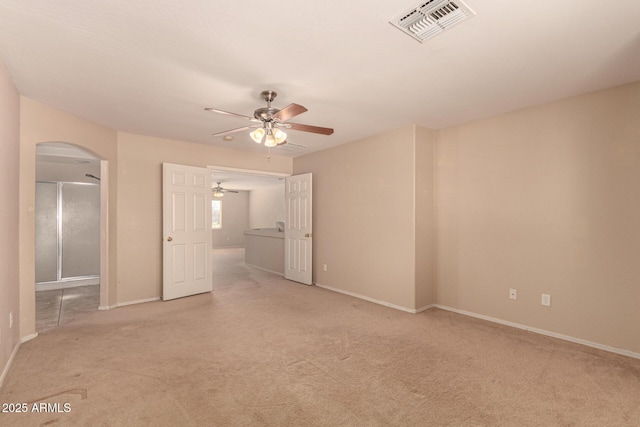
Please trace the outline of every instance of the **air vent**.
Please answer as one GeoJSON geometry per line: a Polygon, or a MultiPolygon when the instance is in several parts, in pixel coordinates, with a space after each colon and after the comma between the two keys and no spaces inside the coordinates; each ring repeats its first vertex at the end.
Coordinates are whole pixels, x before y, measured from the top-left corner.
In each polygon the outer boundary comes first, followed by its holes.
{"type": "Polygon", "coordinates": [[[429,0],[421,3],[417,6],[393,19],[390,23],[417,40],[421,42],[438,34],[456,24],[477,14],[461,0],[429,0]]]}
{"type": "Polygon", "coordinates": [[[275,149],[283,151],[295,152],[307,149],[309,147],[302,145],[288,142],[285,144],[279,145],[273,148],[275,149]]]}

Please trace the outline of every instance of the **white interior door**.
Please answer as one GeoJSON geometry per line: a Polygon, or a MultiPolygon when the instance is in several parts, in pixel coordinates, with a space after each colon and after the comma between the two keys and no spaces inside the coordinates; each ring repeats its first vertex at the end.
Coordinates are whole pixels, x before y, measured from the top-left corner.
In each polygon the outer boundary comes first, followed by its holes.
{"type": "Polygon", "coordinates": [[[312,285],[312,173],[285,177],[286,211],[285,240],[285,278],[308,285],[312,285]]]}
{"type": "Polygon", "coordinates": [[[208,169],[174,164],[163,163],[163,301],[212,291],[212,269],[210,259],[210,253],[212,242],[211,217],[211,199],[212,195],[211,174],[208,169]]]}

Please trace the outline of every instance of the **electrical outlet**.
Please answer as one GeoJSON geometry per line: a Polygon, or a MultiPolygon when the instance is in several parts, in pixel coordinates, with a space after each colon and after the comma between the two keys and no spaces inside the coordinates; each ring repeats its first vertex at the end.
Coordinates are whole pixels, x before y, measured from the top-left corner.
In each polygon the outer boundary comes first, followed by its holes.
{"type": "Polygon", "coordinates": [[[509,291],[509,299],[516,300],[517,298],[517,290],[512,288],[510,288],[509,291]]]}
{"type": "Polygon", "coordinates": [[[541,299],[541,304],[544,306],[551,306],[551,295],[549,294],[542,294],[541,299]]]}
{"type": "Polygon", "coordinates": [[[323,264],[323,271],[326,272],[328,271],[328,267],[327,264],[323,264]]]}
{"type": "Polygon", "coordinates": [[[9,314],[9,327],[12,328],[13,322],[13,314],[11,311],[9,314]]]}

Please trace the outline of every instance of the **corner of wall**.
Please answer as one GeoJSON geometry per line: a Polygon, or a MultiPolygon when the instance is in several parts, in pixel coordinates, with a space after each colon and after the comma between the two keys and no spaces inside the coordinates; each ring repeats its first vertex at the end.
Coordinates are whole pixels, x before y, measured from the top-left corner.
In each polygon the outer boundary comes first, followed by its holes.
{"type": "Polygon", "coordinates": [[[3,207],[0,211],[0,224],[3,230],[3,244],[0,248],[0,387],[4,380],[20,344],[21,325],[20,296],[20,275],[18,267],[20,260],[20,252],[21,242],[19,229],[20,219],[20,192],[19,188],[20,160],[20,96],[5,66],[0,61],[0,97],[3,101],[0,106],[0,167],[3,171],[3,178],[0,182],[0,198],[3,202],[3,207]]]}
{"type": "Polygon", "coordinates": [[[414,190],[415,266],[415,309],[431,306],[435,301],[435,232],[434,180],[434,131],[414,124],[414,190]]]}
{"type": "Polygon", "coordinates": [[[437,132],[437,268],[437,304],[455,309],[636,353],[640,352],[638,336],[640,289],[637,285],[637,249],[640,245],[640,205],[636,196],[640,177],[638,136],[640,132],[640,86],[638,82],[576,96],[443,129],[437,132]],[[541,306],[541,294],[552,294],[552,307],[541,306]],[[509,288],[517,289],[517,300],[508,298],[509,288]]]}
{"type": "Polygon", "coordinates": [[[406,127],[294,158],[294,173],[314,173],[313,229],[314,281],[336,290],[412,309],[415,304],[415,258],[413,201],[414,197],[414,126],[406,127]],[[390,194],[389,203],[380,203],[380,194],[390,194]],[[325,271],[322,267],[324,263],[329,268],[325,271]]]}

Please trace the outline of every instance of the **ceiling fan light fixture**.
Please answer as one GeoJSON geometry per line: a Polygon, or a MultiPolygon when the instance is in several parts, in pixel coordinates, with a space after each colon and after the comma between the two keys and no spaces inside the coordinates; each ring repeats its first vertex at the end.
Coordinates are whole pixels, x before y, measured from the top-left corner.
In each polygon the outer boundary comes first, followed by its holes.
{"type": "Polygon", "coordinates": [[[278,145],[274,136],[271,132],[268,132],[265,139],[265,146],[268,147],[274,147],[278,145]]]}
{"type": "Polygon", "coordinates": [[[277,146],[278,145],[282,144],[286,142],[287,134],[281,130],[280,129],[276,129],[273,131],[273,135],[277,146]]]}
{"type": "MultiPolygon", "coordinates": [[[[287,121],[307,111],[305,107],[298,104],[292,103],[281,109],[278,109],[271,106],[271,102],[275,99],[277,93],[271,90],[267,90],[260,93],[263,100],[267,102],[267,107],[258,108],[254,112],[253,117],[208,107],[205,110],[229,116],[233,116],[246,119],[260,124],[241,127],[222,132],[214,133],[213,136],[221,136],[256,128],[249,133],[251,139],[258,144],[265,143],[265,146],[269,148],[287,144],[287,134],[283,131],[279,129],[281,127],[298,131],[307,132],[324,135],[331,135],[335,132],[332,128],[328,128],[297,123],[290,123],[287,121]]],[[[436,1],[455,1],[453,0],[438,0],[436,1]]],[[[427,1],[432,2],[436,0],[428,0],[427,1]]]]}
{"type": "Polygon", "coordinates": [[[223,197],[224,195],[225,194],[221,191],[219,190],[215,190],[217,191],[214,191],[213,196],[216,197],[223,197]]]}
{"type": "Polygon", "coordinates": [[[264,128],[258,128],[251,132],[250,131],[250,136],[253,141],[259,144],[260,144],[265,136],[266,132],[264,128]]]}

